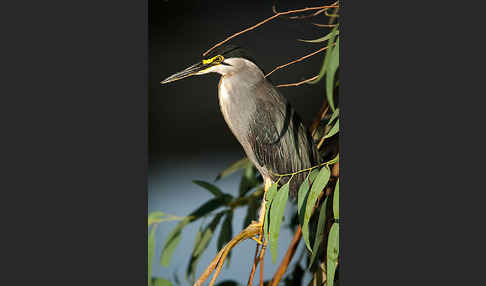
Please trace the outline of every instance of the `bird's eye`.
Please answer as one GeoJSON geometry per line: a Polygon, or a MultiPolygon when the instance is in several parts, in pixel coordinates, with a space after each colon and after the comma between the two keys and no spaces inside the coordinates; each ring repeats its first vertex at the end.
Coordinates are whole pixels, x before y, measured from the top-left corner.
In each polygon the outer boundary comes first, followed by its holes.
{"type": "Polygon", "coordinates": [[[217,63],[221,63],[224,59],[221,55],[219,55],[215,58],[215,62],[217,63]]]}

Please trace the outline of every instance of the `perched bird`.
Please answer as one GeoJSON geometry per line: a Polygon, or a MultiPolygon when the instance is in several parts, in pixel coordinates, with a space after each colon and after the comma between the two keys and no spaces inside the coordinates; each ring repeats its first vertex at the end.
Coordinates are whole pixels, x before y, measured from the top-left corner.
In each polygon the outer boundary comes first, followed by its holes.
{"type": "MultiPolygon", "coordinates": [[[[256,167],[263,177],[265,194],[272,184],[277,181],[281,185],[287,183],[292,176],[279,176],[315,166],[319,162],[319,155],[310,135],[295,111],[269,80],[266,79],[264,74],[252,58],[244,49],[232,45],[228,45],[218,49],[213,50],[208,57],[184,70],[169,77],[160,83],[164,84],[194,75],[200,75],[215,72],[221,75],[218,87],[220,109],[227,124],[243,148],[249,159],[256,167]]],[[[244,239],[253,238],[261,244],[263,237],[263,226],[266,208],[266,200],[262,199],[258,221],[254,221],[223,247],[193,286],[201,286],[211,273],[216,269],[216,273],[209,285],[213,285],[226,257],[231,249],[244,239]],[[259,235],[259,239],[255,239],[255,235],[259,235]]],[[[289,184],[291,196],[295,197],[299,187],[307,175],[305,171],[293,176],[289,184]]],[[[264,241],[260,256],[263,257],[267,241],[264,241]]]]}
{"type": "MultiPolygon", "coordinates": [[[[288,102],[265,76],[263,72],[245,49],[232,45],[227,45],[213,50],[208,57],[184,70],[169,77],[160,83],[164,84],[194,75],[200,75],[215,72],[221,75],[218,87],[220,109],[227,124],[243,148],[248,157],[262,175],[267,190],[271,184],[279,179],[279,174],[287,174],[316,165],[319,161],[319,156],[311,137],[298,115],[288,102]]],[[[299,186],[306,177],[306,173],[295,174],[290,183],[290,194],[295,197],[299,186]]],[[[285,184],[289,180],[290,176],[280,178],[279,185],[285,184]]]]}

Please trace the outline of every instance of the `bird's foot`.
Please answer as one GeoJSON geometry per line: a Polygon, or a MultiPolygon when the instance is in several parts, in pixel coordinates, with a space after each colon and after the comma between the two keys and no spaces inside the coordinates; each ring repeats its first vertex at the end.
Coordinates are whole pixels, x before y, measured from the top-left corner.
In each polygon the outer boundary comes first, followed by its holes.
{"type": "Polygon", "coordinates": [[[242,241],[248,239],[254,239],[261,244],[263,243],[259,240],[254,237],[259,235],[260,240],[262,237],[263,225],[262,223],[253,221],[251,224],[239,233],[230,241],[222,248],[203,273],[198,279],[194,285],[195,286],[201,286],[214,270],[216,270],[211,281],[209,285],[210,286],[214,285],[215,280],[219,274],[229,252],[238,244],[242,241]]]}

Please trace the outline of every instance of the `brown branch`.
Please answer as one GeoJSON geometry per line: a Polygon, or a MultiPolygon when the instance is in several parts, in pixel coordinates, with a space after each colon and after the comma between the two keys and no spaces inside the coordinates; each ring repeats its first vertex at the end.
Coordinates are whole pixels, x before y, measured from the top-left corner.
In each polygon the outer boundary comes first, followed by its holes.
{"type": "Polygon", "coordinates": [[[243,230],[238,234],[229,242],[225,245],[211,262],[210,264],[196,282],[193,286],[202,286],[204,283],[214,270],[216,270],[211,281],[209,285],[212,286],[219,274],[227,256],[231,249],[244,240],[253,237],[261,232],[261,226],[258,224],[251,224],[243,230]]]}
{"type": "Polygon", "coordinates": [[[303,84],[314,80],[318,78],[319,75],[317,75],[313,77],[299,82],[286,84],[282,84],[275,86],[278,87],[283,87],[298,86],[303,84]]]}
{"type": "Polygon", "coordinates": [[[334,27],[338,24],[326,24],[312,23],[314,25],[318,27],[334,27]]]}
{"type": "Polygon", "coordinates": [[[265,241],[264,243],[261,250],[260,254],[259,261],[261,261],[260,268],[260,285],[258,286],[263,286],[263,272],[264,260],[264,256],[267,245],[265,241]]]}
{"type": "MultiPolygon", "coordinates": [[[[329,7],[327,8],[326,8],[319,10],[316,12],[312,14],[300,16],[296,16],[286,17],[284,18],[295,20],[297,20],[309,18],[316,16],[324,12],[328,9],[332,8],[333,7],[329,7]]],[[[272,11],[276,14],[280,13],[276,11],[276,2],[278,1],[274,1],[272,7],[272,11]]],[[[338,5],[338,1],[337,1],[330,6],[333,6],[338,5]]]]}
{"type": "Polygon", "coordinates": [[[258,257],[259,249],[259,244],[257,244],[256,249],[255,255],[254,257],[254,261],[251,272],[248,282],[248,286],[252,286],[253,282],[254,275],[256,270],[256,266],[257,266],[259,259],[258,261],[259,255],[258,257]]]}
{"type": "Polygon", "coordinates": [[[211,51],[215,48],[240,35],[256,28],[271,20],[272,20],[282,15],[284,15],[303,12],[328,8],[335,8],[340,7],[337,5],[329,5],[331,6],[326,6],[312,7],[294,10],[292,10],[284,12],[280,12],[248,28],[236,33],[215,45],[208,50],[204,53],[203,52],[203,56],[205,56],[211,51]]]}
{"type": "Polygon", "coordinates": [[[271,286],[274,286],[279,285],[278,284],[285,273],[296,251],[297,247],[302,235],[301,226],[299,225],[296,231],[288,249],[282,261],[274,275],[270,283],[271,286]]]}
{"type": "Polygon", "coordinates": [[[321,52],[327,49],[328,48],[327,46],[320,49],[302,57],[290,62],[283,65],[281,65],[275,68],[269,73],[264,76],[267,77],[274,72],[280,69],[290,65],[301,61],[312,56],[321,52]]]}
{"type": "Polygon", "coordinates": [[[339,161],[333,166],[331,174],[333,177],[339,177],[339,161]]]}

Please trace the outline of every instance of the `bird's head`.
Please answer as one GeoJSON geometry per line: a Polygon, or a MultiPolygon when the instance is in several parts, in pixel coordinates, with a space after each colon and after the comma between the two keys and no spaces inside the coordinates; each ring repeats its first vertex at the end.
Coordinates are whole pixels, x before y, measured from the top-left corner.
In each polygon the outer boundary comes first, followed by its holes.
{"type": "Polygon", "coordinates": [[[161,81],[161,84],[164,84],[182,79],[194,75],[200,75],[215,72],[224,75],[235,73],[242,70],[244,68],[255,68],[261,72],[261,71],[255,63],[252,56],[244,49],[234,45],[227,45],[220,48],[212,50],[208,55],[199,62],[161,81]]]}

